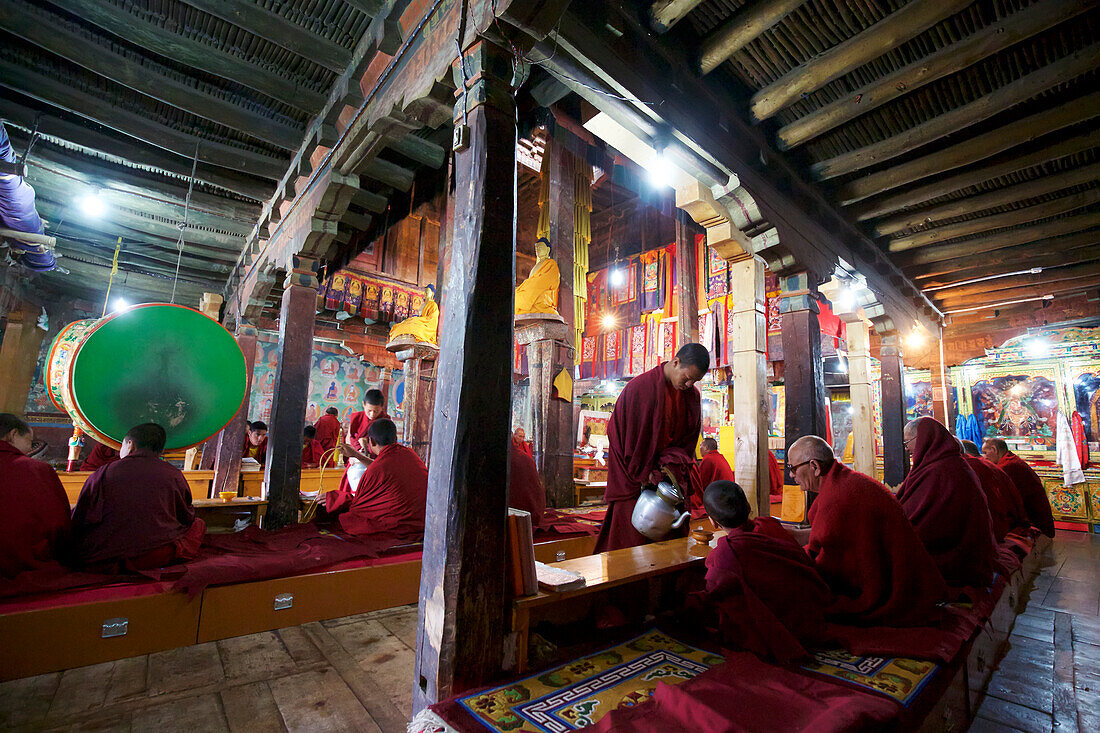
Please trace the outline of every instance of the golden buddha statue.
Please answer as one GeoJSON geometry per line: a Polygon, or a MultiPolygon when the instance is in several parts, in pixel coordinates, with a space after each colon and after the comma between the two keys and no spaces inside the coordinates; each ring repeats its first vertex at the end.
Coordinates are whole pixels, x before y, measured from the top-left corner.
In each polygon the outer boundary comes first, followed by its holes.
{"type": "Polygon", "coordinates": [[[549,241],[545,238],[539,238],[535,244],[536,262],[529,275],[515,290],[515,315],[544,314],[559,315],[557,310],[560,281],[560,273],[557,263],[549,257],[551,250],[549,241]]]}
{"type": "Polygon", "coordinates": [[[389,333],[389,342],[401,336],[413,337],[417,343],[427,343],[438,347],[438,331],[439,309],[434,299],[434,287],[429,285],[425,289],[424,303],[420,315],[412,316],[393,325],[389,333]]]}

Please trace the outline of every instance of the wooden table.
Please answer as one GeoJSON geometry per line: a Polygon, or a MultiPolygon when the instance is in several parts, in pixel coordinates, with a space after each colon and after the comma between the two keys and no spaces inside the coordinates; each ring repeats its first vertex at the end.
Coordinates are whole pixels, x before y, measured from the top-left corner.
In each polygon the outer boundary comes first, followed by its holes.
{"type": "Polygon", "coordinates": [[[601,500],[607,485],[607,481],[590,481],[582,479],[575,479],[575,501],[577,506],[581,505],[584,501],[594,498],[601,500]]]}
{"type": "Polygon", "coordinates": [[[266,513],[268,501],[249,497],[237,497],[227,502],[220,499],[197,499],[192,501],[197,516],[203,519],[209,530],[216,531],[231,528],[237,515],[248,514],[255,526],[262,526],[262,520],[266,513]],[[222,521],[228,518],[229,522],[222,521]]]}
{"type": "Polygon", "coordinates": [[[514,599],[512,603],[512,630],[517,633],[517,672],[521,674],[526,671],[530,624],[533,611],[574,598],[603,592],[615,587],[684,570],[699,563],[707,556],[717,540],[725,532],[717,532],[709,545],[702,545],[690,538],[681,538],[587,556],[550,564],[556,567],[579,573],[585,578],[586,587],[560,592],[540,592],[535,595],[514,599]]]}

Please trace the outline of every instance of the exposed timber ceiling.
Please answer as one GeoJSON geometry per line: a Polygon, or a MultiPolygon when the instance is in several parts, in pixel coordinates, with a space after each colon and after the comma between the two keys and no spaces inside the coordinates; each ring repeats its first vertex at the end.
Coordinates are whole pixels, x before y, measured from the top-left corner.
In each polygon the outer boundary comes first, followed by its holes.
{"type": "MultiPolygon", "coordinates": [[[[262,214],[284,196],[293,196],[296,175],[309,173],[311,153],[335,135],[335,120],[346,105],[363,100],[357,81],[377,54],[400,45],[400,28],[389,18],[409,2],[371,0],[1,0],[0,13],[0,113],[17,153],[23,155],[35,129],[38,134],[27,158],[27,179],[36,189],[38,210],[57,242],[59,271],[26,274],[33,289],[95,300],[103,298],[115,243],[122,238],[116,287],[131,301],[168,299],[174,286],[181,229],[184,235],[176,293],[176,301],[194,305],[203,291],[222,292],[262,214]],[[102,217],[88,218],[74,202],[93,190],[109,205],[102,217]],[[195,182],[187,204],[193,165],[195,182]]],[[[394,136],[363,172],[361,189],[339,225],[341,242],[368,225],[392,192],[409,189],[419,166],[440,166],[444,149],[419,135],[394,136]]]]}

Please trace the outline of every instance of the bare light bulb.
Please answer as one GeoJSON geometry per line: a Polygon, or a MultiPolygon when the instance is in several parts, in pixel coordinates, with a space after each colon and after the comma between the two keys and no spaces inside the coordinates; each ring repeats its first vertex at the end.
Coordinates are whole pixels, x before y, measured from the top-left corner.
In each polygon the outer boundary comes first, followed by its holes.
{"type": "Polygon", "coordinates": [[[87,216],[94,218],[99,218],[106,212],[106,204],[104,200],[97,191],[92,191],[78,198],[77,203],[81,211],[87,216]]]}
{"type": "Polygon", "coordinates": [[[625,273],[623,267],[616,266],[609,272],[609,284],[613,287],[619,288],[625,284],[625,273]]]}

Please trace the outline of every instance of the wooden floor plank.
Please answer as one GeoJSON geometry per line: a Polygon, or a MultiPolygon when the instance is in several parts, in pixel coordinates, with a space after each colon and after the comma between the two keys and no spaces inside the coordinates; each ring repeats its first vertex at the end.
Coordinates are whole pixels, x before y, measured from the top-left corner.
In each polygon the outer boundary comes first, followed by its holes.
{"type": "Polygon", "coordinates": [[[1031,733],[1050,733],[1052,729],[1052,719],[1050,714],[1037,711],[1031,708],[1020,705],[993,697],[987,697],[978,712],[979,716],[993,722],[1031,733]]]}
{"type": "Polygon", "coordinates": [[[383,690],[390,700],[406,718],[411,717],[412,680],[411,673],[414,667],[415,651],[391,633],[380,620],[364,619],[327,630],[355,660],[363,671],[371,676],[375,683],[383,690]]]}
{"type": "Polygon", "coordinates": [[[106,706],[139,698],[148,694],[148,655],[119,660],[115,664],[105,700],[106,706]]]}
{"type": "Polygon", "coordinates": [[[0,683],[0,729],[9,729],[34,723],[45,718],[59,686],[61,673],[51,673],[42,675],[0,683]]]}
{"type": "Polygon", "coordinates": [[[295,661],[275,632],[263,632],[214,642],[219,650],[222,666],[227,680],[243,677],[257,678],[255,677],[270,678],[284,676],[298,671],[295,661]]]}
{"type": "Polygon", "coordinates": [[[47,715],[47,721],[58,721],[76,715],[101,708],[104,703],[114,667],[114,661],[67,670],[62,673],[59,685],[47,715]]]}
{"type": "Polygon", "coordinates": [[[134,731],[148,731],[152,733],[228,733],[229,730],[219,697],[214,694],[204,694],[192,697],[180,699],[135,711],[132,718],[134,731]]]}
{"type": "Polygon", "coordinates": [[[1074,653],[1072,639],[1072,617],[1065,613],[1058,613],[1055,622],[1053,676],[1053,725],[1061,730],[1073,730],[1077,723],[1077,702],[1074,686],[1074,653]]]}
{"type": "Polygon", "coordinates": [[[183,691],[223,681],[225,677],[216,643],[210,642],[156,653],[149,655],[149,689],[154,694],[183,691]]]}
{"type": "Polygon", "coordinates": [[[338,673],[331,668],[304,672],[270,681],[269,687],[288,731],[334,732],[351,731],[375,732],[380,730],[338,673]]]}
{"type": "Polygon", "coordinates": [[[227,722],[232,733],[266,733],[287,729],[267,682],[257,682],[227,688],[220,693],[227,722]]]}
{"type": "Polygon", "coordinates": [[[308,665],[324,662],[324,656],[314,643],[304,632],[302,627],[296,626],[281,629],[276,632],[287,651],[299,666],[304,667],[308,665]]]}
{"type": "Polygon", "coordinates": [[[384,616],[377,620],[392,634],[410,648],[415,650],[416,641],[417,613],[417,607],[413,606],[401,613],[384,616]]]}

